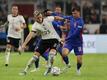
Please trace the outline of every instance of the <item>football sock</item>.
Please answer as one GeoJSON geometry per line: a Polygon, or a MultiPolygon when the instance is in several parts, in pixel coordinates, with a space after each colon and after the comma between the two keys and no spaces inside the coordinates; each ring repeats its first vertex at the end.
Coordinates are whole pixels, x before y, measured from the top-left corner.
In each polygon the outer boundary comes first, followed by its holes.
{"type": "Polygon", "coordinates": [[[63,59],[65,63],[65,64],[69,64],[69,60],[67,55],[66,57],[63,57],[63,59]]]}
{"type": "Polygon", "coordinates": [[[26,73],[27,71],[38,58],[38,56],[33,56],[28,62],[28,64],[27,64],[25,69],[24,70],[26,73]]]}
{"type": "Polygon", "coordinates": [[[5,55],[5,64],[9,64],[10,50],[12,50],[10,48],[6,48],[5,55]]]}
{"type": "Polygon", "coordinates": [[[35,68],[39,68],[39,57],[35,62],[35,68]]]}
{"type": "Polygon", "coordinates": [[[52,67],[53,63],[54,57],[56,53],[52,52],[50,52],[49,55],[48,66],[48,67],[52,67]]]}
{"type": "Polygon", "coordinates": [[[81,68],[82,64],[81,63],[77,63],[77,70],[79,70],[81,68]]]}

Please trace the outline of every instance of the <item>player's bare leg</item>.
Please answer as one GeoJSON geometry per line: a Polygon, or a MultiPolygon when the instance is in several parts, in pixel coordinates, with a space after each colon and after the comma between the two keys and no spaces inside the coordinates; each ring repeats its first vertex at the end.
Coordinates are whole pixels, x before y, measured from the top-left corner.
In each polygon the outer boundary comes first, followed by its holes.
{"type": "Polygon", "coordinates": [[[56,50],[55,49],[51,49],[49,53],[48,66],[47,70],[45,71],[44,75],[48,75],[46,74],[50,73],[53,63],[55,54],[56,54],[56,50]]]}
{"type": "Polygon", "coordinates": [[[10,57],[10,53],[12,46],[8,44],[7,45],[5,53],[5,66],[8,66],[10,57]]]}
{"type": "Polygon", "coordinates": [[[63,48],[62,53],[63,58],[64,57],[68,55],[69,54],[69,50],[67,48],[63,48]]]}
{"type": "MultiPolygon", "coordinates": [[[[69,52],[70,51],[66,48],[63,48],[62,53],[62,57],[64,57],[68,56],[69,52]]],[[[68,63],[64,69],[62,69],[62,72],[65,72],[67,69],[71,67],[70,63],[69,65],[68,63]]]]}
{"type": "MultiPolygon", "coordinates": [[[[63,48],[62,52],[62,56],[63,58],[68,56],[69,52],[70,51],[66,48],[63,48]]],[[[65,65],[69,68],[72,66],[69,64],[65,65]]]]}
{"type": "MultiPolygon", "coordinates": [[[[68,56],[69,52],[70,51],[66,48],[63,48],[62,53],[63,58],[67,56],[68,56]]],[[[69,68],[72,66],[69,64],[65,65],[69,68]]]]}

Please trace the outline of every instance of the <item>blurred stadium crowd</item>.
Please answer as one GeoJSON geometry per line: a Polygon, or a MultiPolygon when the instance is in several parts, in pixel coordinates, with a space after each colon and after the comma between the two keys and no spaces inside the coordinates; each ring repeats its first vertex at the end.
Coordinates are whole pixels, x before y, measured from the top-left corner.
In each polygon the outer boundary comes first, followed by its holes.
{"type": "MultiPolygon", "coordinates": [[[[48,8],[52,10],[53,11],[54,11],[54,7],[56,6],[60,6],[62,9],[63,14],[66,15],[71,15],[71,9],[76,6],[80,6],[81,10],[81,16],[83,17],[85,24],[84,30],[83,33],[86,34],[107,34],[107,0],[0,0],[0,25],[1,25],[6,21],[7,15],[10,11],[11,5],[14,4],[18,5],[20,13],[21,14],[24,16],[28,27],[24,30],[24,32],[25,38],[28,33],[29,33],[31,26],[34,21],[33,20],[33,11],[36,9],[40,9],[42,11],[48,8]]],[[[4,28],[0,28],[0,44],[6,44],[4,43],[5,41],[3,40],[6,40],[6,29],[4,28]]]]}

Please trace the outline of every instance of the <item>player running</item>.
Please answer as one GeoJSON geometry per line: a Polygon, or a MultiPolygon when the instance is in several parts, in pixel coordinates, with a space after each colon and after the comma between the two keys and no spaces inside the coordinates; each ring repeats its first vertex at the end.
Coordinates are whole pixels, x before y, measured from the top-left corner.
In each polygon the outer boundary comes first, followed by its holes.
{"type": "Polygon", "coordinates": [[[12,47],[15,47],[17,50],[19,46],[19,40],[20,42],[22,32],[25,27],[26,29],[26,26],[24,18],[22,15],[19,15],[18,6],[14,5],[13,5],[11,9],[12,13],[13,14],[9,14],[7,18],[7,22],[3,25],[1,26],[4,27],[8,25],[8,29],[7,42],[5,54],[6,54],[5,57],[5,66],[8,66],[9,62],[10,54],[12,47]]]}
{"type": "Polygon", "coordinates": [[[66,39],[65,38],[65,42],[64,47],[62,53],[63,51],[63,57],[67,56],[71,51],[73,49],[75,54],[77,57],[77,73],[80,74],[80,69],[82,65],[82,60],[83,50],[83,46],[82,31],[84,26],[84,22],[82,18],[80,16],[80,9],[77,7],[72,9],[72,15],[74,16],[69,16],[64,18],[69,19],[70,23],[70,30],[66,39]]]}

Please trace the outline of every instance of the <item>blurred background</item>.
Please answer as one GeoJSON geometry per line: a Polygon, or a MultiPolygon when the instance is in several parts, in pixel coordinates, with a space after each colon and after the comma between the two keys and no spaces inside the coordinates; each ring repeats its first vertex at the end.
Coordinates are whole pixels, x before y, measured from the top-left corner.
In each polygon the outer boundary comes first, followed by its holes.
{"type": "MultiPolygon", "coordinates": [[[[107,36],[106,38],[107,30],[107,0],[0,0],[0,24],[3,24],[6,20],[7,16],[11,11],[11,5],[15,4],[18,5],[20,14],[24,16],[25,19],[27,24],[27,28],[24,31],[24,36],[23,38],[24,40],[26,36],[29,32],[31,28],[31,26],[34,22],[33,17],[33,11],[37,9],[41,10],[42,11],[47,8],[52,10],[53,12],[55,7],[56,6],[60,6],[62,9],[62,13],[65,15],[71,15],[71,10],[73,7],[80,6],[81,12],[81,16],[83,17],[85,24],[83,32],[84,42],[84,49],[86,53],[90,53],[97,52],[106,53],[107,51],[107,36]]],[[[1,52],[4,48],[5,50],[6,40],[6,28],[0,28],[0,50],[1,52]]],[[[33,51],[33,48],[31,48],[35,46],[32,46],[36,44],[32,43],[35,41],[33,40],[32,40],[29,45],[31,45],[28,49],[29,51],[33,51]]],[[[66,33],[69,30],[65,30],[66,33]]],[[[67,27],[70,25],[66,25],[67,27]]]]}

